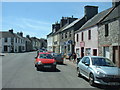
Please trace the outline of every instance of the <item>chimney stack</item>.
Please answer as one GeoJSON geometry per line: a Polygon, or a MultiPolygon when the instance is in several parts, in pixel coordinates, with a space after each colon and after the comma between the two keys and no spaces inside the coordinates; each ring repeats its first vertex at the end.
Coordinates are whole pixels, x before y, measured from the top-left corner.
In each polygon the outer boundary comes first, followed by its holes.
{"type": "Polygon", "coordinates": [[[61,21],[60,22],[60,27],[63,27],[66,23],[67,25],[67,18],[66,17],[62,17],[61,21]]]}
{"type": "Polygon", "coordinates": [[[73,18],[73,15],[72,17],[68,17],[67,20],[68,25],[69,24],[76,20],[77,19],[79,18],[73,18]]]}
{"type": "Polygon", "coordinates": [[[23,33],[21,32],[19,33],[21,37],[23,37],[23,33]]]}
{"type": "Polygon", "coordinates": [[[97,14],[98,12],[98,6],[85,6],[84,9],[85,17],[87,21],[97,14]]]}
{"type": "Polygon", "coordinates": [[[10,29],[9,32],[13,33],[13,29],[10,29]]]}
{"type": "Polygon", "coordinates": [[[112,0],[112,6],[114,7],[118,7],[116,6],[120,5],[120,1],[118,0],[112,0]]]}
{"type": "Polygon", "coordinates": [[[28,35],[25,36],[28,38],[30,38],[30,36],[28,35]]]}

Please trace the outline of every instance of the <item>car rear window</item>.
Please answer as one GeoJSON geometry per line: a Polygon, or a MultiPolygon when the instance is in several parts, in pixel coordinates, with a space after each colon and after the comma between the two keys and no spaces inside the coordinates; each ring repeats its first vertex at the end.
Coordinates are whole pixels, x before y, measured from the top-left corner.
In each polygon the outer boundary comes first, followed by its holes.
{"type": "Polygon", "coordinates": [[[53,56],[50,54],[40,54],[39,58],[44,59],[53,59],[53,56]]]}

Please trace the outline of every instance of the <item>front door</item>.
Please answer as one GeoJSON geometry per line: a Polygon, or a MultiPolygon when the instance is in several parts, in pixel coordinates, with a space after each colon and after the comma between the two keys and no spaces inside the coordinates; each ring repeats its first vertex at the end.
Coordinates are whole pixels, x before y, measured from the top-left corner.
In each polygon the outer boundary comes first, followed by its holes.
{"type": "MultiPolygon", "coordinates": [[[[113,61],[116,65],[120,67],[120,63],[119,65],[120,59],[120,50],[118,53],[118,46],[114,46],[113,49],[113,61]]],[[[120,48],[120,47],[119,46],[119,48],[120,48]]]]}
{"type": "Polygon", "coordinates": [[[84,47],[82,47],[81,50],[81,57],[84,57],[84,47]]]}

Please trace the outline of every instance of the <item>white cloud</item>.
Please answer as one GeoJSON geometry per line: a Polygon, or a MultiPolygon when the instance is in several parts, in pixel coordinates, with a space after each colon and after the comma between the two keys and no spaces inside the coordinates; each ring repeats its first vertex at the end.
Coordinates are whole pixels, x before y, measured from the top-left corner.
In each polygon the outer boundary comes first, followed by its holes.
{"type": "Polygon", "coordinates": [[[12,28],[17,32],[18,32],[22,31],[24,34],[25,35],[35,36],[40,38],[47,37],[45,36],[51,32],[51,23],[43,21],[31,19],[25,18],[14,18],[14,20],[11,20],[10,17],[5,17],[3,21],[3,29],[7,29],[7,30],[11,28],[12,28]]]}

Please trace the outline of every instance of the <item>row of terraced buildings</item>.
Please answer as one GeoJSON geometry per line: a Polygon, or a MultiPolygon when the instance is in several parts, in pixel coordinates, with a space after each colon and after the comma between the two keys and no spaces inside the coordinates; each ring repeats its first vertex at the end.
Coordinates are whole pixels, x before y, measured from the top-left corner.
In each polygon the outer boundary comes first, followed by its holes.
{"type": "Polygon", "coordinates": [[[84,9],[84,16],[81,18],[67,17],[62,17],[62,20],[61,18],[60,23],[56,22],[55,24],[52,24],[52,32],[48,35],[47,36],[47,47],[48,51],[52,51],[58,53],[64,53],[66,54],[76,52],[78,56],[82,57],[87,55],[102,56],[106,57],[110,59],[119,67],[120,67],[120,2],[112,2],[112,7],[108,9],[98,13],[98,7],[96,6],[85,6],[84,9]]]}

